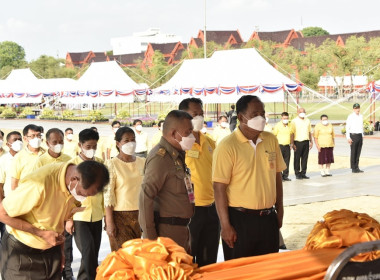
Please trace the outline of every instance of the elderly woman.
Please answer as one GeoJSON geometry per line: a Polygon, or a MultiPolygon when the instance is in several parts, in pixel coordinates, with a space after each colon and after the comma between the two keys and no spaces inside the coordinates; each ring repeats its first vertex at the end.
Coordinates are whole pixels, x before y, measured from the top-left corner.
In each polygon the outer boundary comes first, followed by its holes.
{"type": "Polygon", "coordinates": [[[334,139],[335,135],[333,127],[331,123],[329,123],[327,115],[320,115],[321,122],[316,125],[314,131],[314,136],[315,144],[318,150],[318,162],[320,169],[321,175],[322,177],[331,176],[330,169],[331,163],[334,163],[333,151],[335,143],[334,139]],[[325,165],[325,170],[324,168],[325,165]]]}
{"type": "Polygon", "coordinates": [[[106,215],[106,230],[109,237],[111,249],[113,251],[118,250],[123,243],[131,239],[140,238],[141,234],[140,226],[138,222],[138,205],[140,188],[143,178],[143,170],[145,162],[145,158],[135,156],[136,143],[134,131],[128,127],[122,127],[117,130],[115,136],[116,146],[119,152],[117,156],[105,162],[110,174],[110,183],[106,186],[104,194],[104,200],[106,215]]]}

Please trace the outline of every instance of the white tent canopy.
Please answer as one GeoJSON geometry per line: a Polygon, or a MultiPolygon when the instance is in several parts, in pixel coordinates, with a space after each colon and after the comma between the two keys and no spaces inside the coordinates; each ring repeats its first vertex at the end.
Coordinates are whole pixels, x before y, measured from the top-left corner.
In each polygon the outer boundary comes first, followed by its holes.
{"type": "Polygon", "coordinates": [[[154,95],[149,97],[149,100],[163,102],[167,100],[177,102],[190,96],[200,97],[204,103],[234,103],[244,94],[254,94],[259,96],[263,102],[280,102],[284,100],[284,90],[288,89],[293,90],[297,89],[299,85],[279,72],[260,56],[256,49],[244,49],[220,51],[215,52],[210,59],[201,59],[185,60],[183,64],[176,74],[166,83],[153,91],[154,95]]]}
{"type": "Polygon", "coordinates": [[[130,103],[134,101],[134,91],[140,88],[138,84],[133,81],[122,69],[117,63],[116,61],[109,61],[107,62],[93,62],[87,70],[79,80],[75,92],[68,92],[61,98],[61,102],[66,104],[71,103],[130,103]]]}

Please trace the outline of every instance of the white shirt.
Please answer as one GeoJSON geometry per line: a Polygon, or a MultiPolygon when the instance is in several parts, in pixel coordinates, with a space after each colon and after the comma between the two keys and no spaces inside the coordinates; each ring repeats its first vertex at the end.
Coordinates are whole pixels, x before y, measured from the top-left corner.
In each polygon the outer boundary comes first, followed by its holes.
{"type": "Polygon", "coordinates": [[[350,133],[352,133],[359,134],[359,133],[363,134],[364,131],[363,126],[363,116],[360,114],[358,115],[354,112],[348,116],[346,123],[346,138],[349,139],[350,139],[350,133]]]}
{"type": "Polygon", "coordinates": [[[133,129],[135,133],[136,147],[136,148],[135,152],[137,153],[146,152],[148,149],[148,134],[143,131],[142,130],[139,134],[135,129],[133,129]]]}
{"type": "Polygon", "coordinates": [[[3,183],[4,196],[6,197],[10,192],[11,190],[11,177],[10,173],[12,164],[12,162],[14,158],[10,152],[8,152],[1,156],[0,169],[0,183],[3,183]]]}

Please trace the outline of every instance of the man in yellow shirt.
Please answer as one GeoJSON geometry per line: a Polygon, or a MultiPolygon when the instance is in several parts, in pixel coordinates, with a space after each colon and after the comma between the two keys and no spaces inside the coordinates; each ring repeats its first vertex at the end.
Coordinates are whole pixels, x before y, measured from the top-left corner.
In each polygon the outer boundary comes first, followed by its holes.
{"type": "Polygon", "coordinates": [[[212,135],[213,139],[216,143],[216,145],[218,145],[222,139],[231,134],[231,132],[229,128],[229,125],[227,121],[227,117],[223,116],[220,116],[218,119],[218,123],[214,130],[212,135]]]}
{"type": "Polygon", "coordinates": [[[288,176],[289,176],[289,165],[291,153],[291,149],[290,144],[291,139],[292,131],[289,125],[289,115],[286,111],[281,114],[281,120],[277,123],[275,127],[274,126],[273,134],[277,137],[282,155],[287,167],[286,168],[282,173],[282,180],[285,181],[291,181],[288,176]]]}
{"type": "Polygon", "coordinates": [[[27,146],[20,151],[14,158],[12,163],[11,174],[11,189],[13,190],[17,188],[19,181],[34,170],[34,164],[37,158],[43,154],[45,150],[41,148],[41,132],[40,127],[30,124],[23,128],[23,134],[24,142],[27,146]]]}
{"type": "Polygon", "coordinates": [[[291,136],[291,145],[294,151],[294,167],[296,179],[310,179],[306,174],[309,151],[313,147],[313,143],[311,133],[311,125],[310,121],[306,116],[306,112],[304,108],[297,108],[298,116],[291,122],[291,126],[293,134],[291,136]]]}
{"type": "Polygon", "coordinates": [[[263,131],[265,124],[265,114],[264,105],[257,96],[248,95],[241,97],[237,102],[236,107],[240,125],[230,136],[226,137],[216,149],[213,156],[213,165],[212,178],[214,189],[216,206],[221,226],[221,236],[223,240],[223,248],[225,260],[277,252],[279,248],[279,229],[282,225],[283,215],[283,194],[281,173],[286,167],[276,137],[271,133],[263,131]]]}
{"type": "Polygon", "coordinates": [[[200,266],[216,263],[218,251],[220,235],[220,228],[214,201],[214,195],[211,177],[212,169],[212,154],[215,148],[215,142],[200,132],[203,126],[204,121],[202,105],[202,101],[197,98],[186,98],[179,105],[179,109],[188,113],[193,117],[192,121],[193,127],[193,134],[196,140],[191,149],[187,151],[185,161],[191,172],[191,179],[194,185],[195,205],[195,210],[189,226],[191,238],[191,252],[193,256],[193,261],[200,266]]]}
{"type": "Polygon", "coordinates": [[[7,225],[7,231],[2,239],[1,260],[0,268],[2,279],[61,279],[61,260],[62,256],[61,245],[64,241],[63,233],[65,221],[70,218],[75,211],[82,210],[76,206],[83,197],[91,196],[103,191],[104,186],[109,183],[109,174],[107,168],[102,164],[95,162],[84,162],[77,166],[69,163],[58,163],[47,165],[30,174],[20,181],[20,186],[9,194],[0,204],[0,220],[7,225]]]}
{"type": "MultiPolygon", "coordinates": [[[[98,265],[98,256],[100,247],[102,232],[102,219],[104,215],[103,191],[94,196],[86,198],[82,201],[82,206],[85,207],[84,211],[75,214],[73,220],[69,220],[66,224],[66,230],[68,233],[73,235],[77,246],[82,255],[81,264],[78,273],[77,279],[95,279],[96,275],[96,269],[98,265]]],[[[103,163],[102,159],[95,157],[99,135],[97,132],[91,129],[84,129],[79,134],[79,143],[81,150],[80,154],[69,162],[76,164],[88,161],[95,161],[103,163]]]]}
{"type": "Polygon", "coordinates": [[[65,154],[69,155],[72,158],[76,157],[78,153],[79,148],[78,147],[78,142],[74,140],[73,129],[71,128],[66,128],[65,131],[64,148],[62,152],[65,154]]]}
{"type": "Polygon", "coordinates": [[[36,161],[34,170],[35,170],[45,165],[52,163],[62,162],[66,162],[70,160],[70,156],[67,155],[62,153],[62,150],[64,146],[64,135],[62,131],[60,129],[56,128],[52,128],[47,131],[46,136],[46,142],[48,149],[44,154],[39,157],[36,161]]]}

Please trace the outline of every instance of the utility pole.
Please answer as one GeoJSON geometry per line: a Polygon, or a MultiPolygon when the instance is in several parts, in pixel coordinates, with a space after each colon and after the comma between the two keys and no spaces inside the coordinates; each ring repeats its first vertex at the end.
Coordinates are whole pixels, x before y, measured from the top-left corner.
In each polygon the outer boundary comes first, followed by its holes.
{"type": "Polygon", "coordinates": [[[206,47],[206,0],[204,0],[204,58],[208,57],[207,56],[206,51],[207,48],[206,47]]]}

